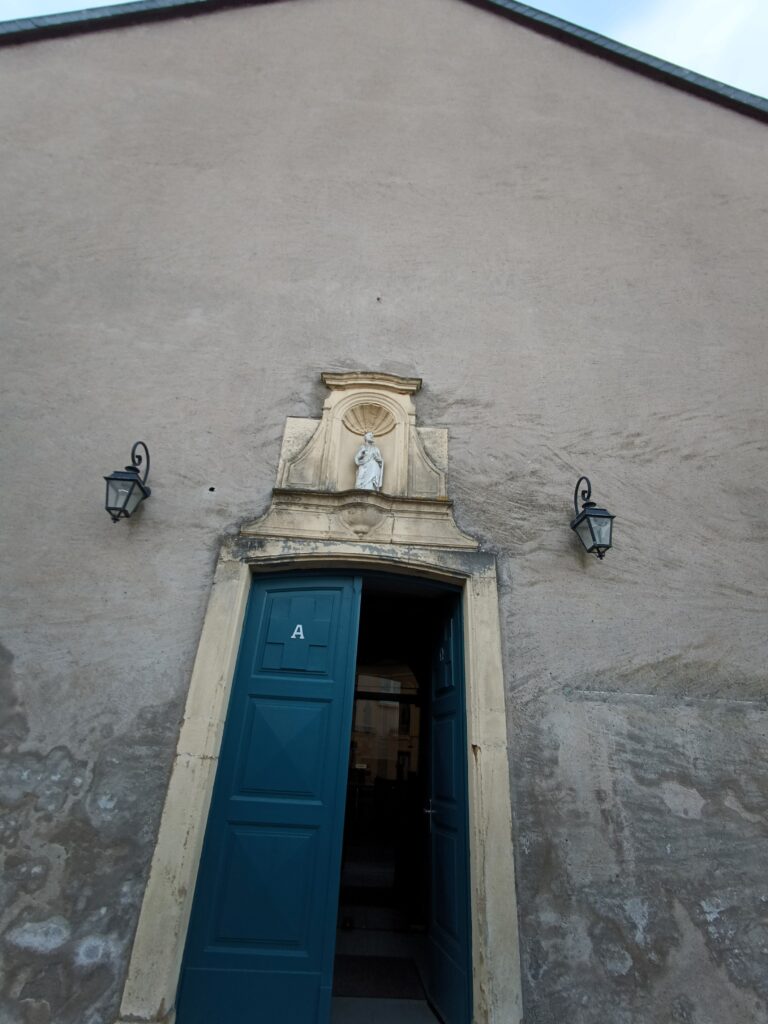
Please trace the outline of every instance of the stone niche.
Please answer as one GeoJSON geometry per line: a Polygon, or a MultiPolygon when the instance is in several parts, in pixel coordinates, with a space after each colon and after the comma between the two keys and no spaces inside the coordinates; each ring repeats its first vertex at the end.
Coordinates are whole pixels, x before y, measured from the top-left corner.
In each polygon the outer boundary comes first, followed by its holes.
{"type": "Polygon", "coordinates": [[[453,521],[452,502],[447,498],[448,431],[443,428],[417,427],[414,395],[421,389],[421,380],[377,372],[323,373],[320,377],[329,390],[320,420],[291,417],[287,418],[271,507],[264,517],[242,528],[245,535],[326,540],[364,539],[368,542],[476,549],[478,542],[462,533],[453,521]],[[372,432],[384,462],[382,489],[377,492],[355,489],[356,471],[354,457],[366,432],[372,432]]]}

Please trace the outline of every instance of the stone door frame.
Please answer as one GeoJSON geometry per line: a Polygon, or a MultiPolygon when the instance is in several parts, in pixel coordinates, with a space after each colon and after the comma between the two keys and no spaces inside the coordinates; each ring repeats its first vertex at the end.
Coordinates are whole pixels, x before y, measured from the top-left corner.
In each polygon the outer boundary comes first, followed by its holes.
{"type": "Polygon", "coordinates": [[[174,1023],[177,986],[222,735],[253,574],[313,569],[376,570],[428,578],[461,586],[464,623],[474,1024],[521,1024],[522,1006],[508,754],[496,570],[494,558],[482,552],[384,544],[254,538],[242,535],[221,549],[198,647],[168,789],[116,1024],[174,1023]]]}

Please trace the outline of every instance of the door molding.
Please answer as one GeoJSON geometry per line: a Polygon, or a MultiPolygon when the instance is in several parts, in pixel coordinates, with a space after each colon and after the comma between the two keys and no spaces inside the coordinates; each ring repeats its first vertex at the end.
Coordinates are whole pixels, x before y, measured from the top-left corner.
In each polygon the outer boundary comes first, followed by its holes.
{"type": "Polygon", "coordinates": [[[473,1024],[520,1024],[522,1007],[505,702],[495,559],[486,553],[422,547],[239,536],[221,548],[193,669],[183,720],[123,993],[117,1024],[148,1022],[174,1023],[174,1003],[221,740],[252,574],[317,569],[377,570],[435,579],[461,585],[464,624],[473,978],[473,1024]]]}

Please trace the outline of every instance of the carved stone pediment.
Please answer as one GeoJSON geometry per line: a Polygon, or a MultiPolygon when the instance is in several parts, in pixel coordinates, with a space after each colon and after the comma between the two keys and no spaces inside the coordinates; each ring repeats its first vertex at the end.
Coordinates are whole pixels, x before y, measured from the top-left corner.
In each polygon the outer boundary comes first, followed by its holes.
{"type": "Polygon", "coordinates": [[[361,491],[330,492],[274,489],[271,507],[266,516],[242,529],[243,535],[348,541],[358,539],[367,543],[457,548],[475,550],[478,543],[460,531],[454,522],[451,503],[447,498],[430,500],[361,491]]]}
{"type": "Polygon", "coordinates": [[[271,507],[264,517],[243,527],[244,535],[348,541],[357,538],[368,543],[399,544],[476,549],[477,542],[460,531],[453,520],[452,503],[447,497],[448,430],[418,427],[413,397],[421,387],[421,380],[376,372],[322,373],[322,381],[329,389],[321,419],[287,418],[271,507]],[[366,433],[373,433],[384,464],[381,491],[355,490],[356,476],[355,455],[366,433]]]}

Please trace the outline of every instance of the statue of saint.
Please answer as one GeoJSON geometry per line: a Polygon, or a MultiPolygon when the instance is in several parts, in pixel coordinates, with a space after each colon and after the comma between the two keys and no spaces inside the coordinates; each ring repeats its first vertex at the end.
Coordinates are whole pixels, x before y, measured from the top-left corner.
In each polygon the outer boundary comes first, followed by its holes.
{"type": "Polygon", "coordinates": [[[383,479],[383,460],[380,450],[374,443],[374,435],[371,431],[364,434],[364,442],[360,447],[355,455],[354,460],[357,467],[356,482],[355,486],[358,489],[380,491],[383,479]]]}

